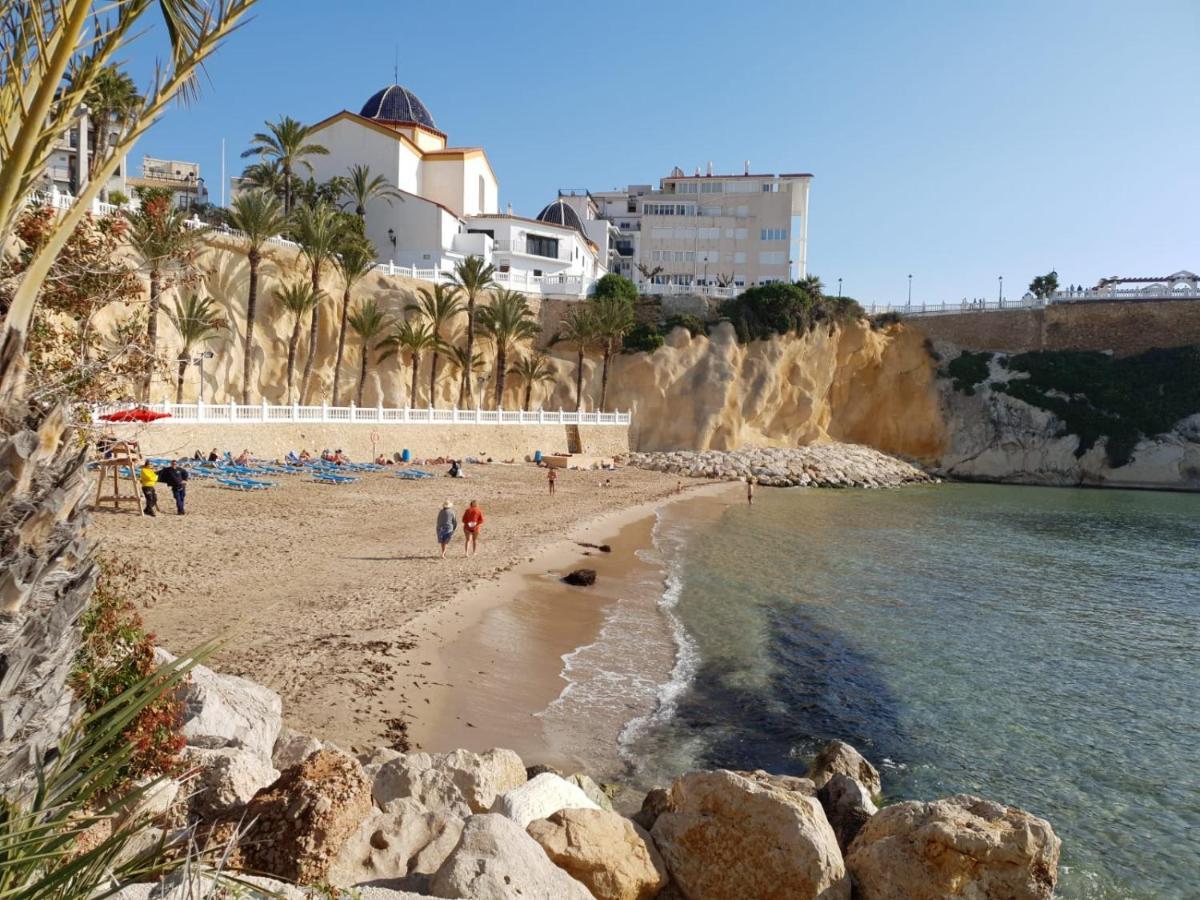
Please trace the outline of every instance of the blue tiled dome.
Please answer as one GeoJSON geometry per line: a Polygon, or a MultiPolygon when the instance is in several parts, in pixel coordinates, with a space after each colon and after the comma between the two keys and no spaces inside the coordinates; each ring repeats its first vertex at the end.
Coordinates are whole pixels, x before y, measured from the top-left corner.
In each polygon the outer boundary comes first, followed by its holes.
{"type": "Polygon", "coordinates": [[[413,122],[433,129],[437,127],[431,114],[419,98],[405,87],[393,84],[375,93],[362,107],[360,115],[366,118],[400,122],[413,122]]]}
{"type": "Polygon", "coordinates": [[[537,218],[538,220],[575,229],[583,233],[583,227],[576,211],[561,199],[557,199],[542,209],[537,218]]]}

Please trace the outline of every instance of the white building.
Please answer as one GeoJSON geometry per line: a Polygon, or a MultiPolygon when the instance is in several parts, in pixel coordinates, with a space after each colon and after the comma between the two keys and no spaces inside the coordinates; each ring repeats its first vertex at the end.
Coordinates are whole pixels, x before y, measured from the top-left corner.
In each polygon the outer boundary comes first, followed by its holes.
{"type": "Polygon", "coordinates": [[[536,220],[499,212],[498,180],[482,147],[451,147],[422,101],[404,87],[392,84],[370,97],[358,114],[343,110],[313,126],[311,140],[328,148],[329,154],[309,157],[318,181],[345,175],[353,165],[367,165],[373,175],[381,175],[401,193],[401,199],[373,199],[366,208],[366,231],[381,261],[428,274],[447,272],[468,255],[482,256],[496,267],[496,281],[529,293],[577,297],[586,296],[595,280],[606,272],[607,244],[597,244],[579,222],[566,220],[552,203],[536,220]]]}
{"type": "Polygon", "coordinates": [[[140,187],[169,188],[173,193],[174,206],[179,209],[191,209],[208,205],[209,199],[208,191],[198,163],[184,161],[159,159],[144,155],[141,174],[127,176],[127,182],[131,190],[140,187]]]}
{"type": "MultiPolygon", "coordinates": [[[[43,176],[35,186],[40,191],[77,196],[89,183],[90,168],[96,143],[96,125],[85,106],[80,108],[70,126],[54,143],[43,176]]],[[[109,192],[117,191],[129,195],[126,180],[126,159],[122,157],[116,171],[108,180],[101,195],[103,200],[109,192]]],[[[109,145],[120,139],[120,129],[113,125],[109,145]]]]}
{"type": "Polygon", "coordinates": [[[638,283],[644,293],[695,293],[724,296],[754,285],[800,279],[807,274],[808,204],[811,174],[752,174],[747,163],[742,175],[713,175],[710,164],[708,174],[687,176],[678,167],[654,189],[651,185],[629,185],[626,189],[606,192],[564,192],[564,200],[576,208],[586,203],[597,208],[597,216],[615,226],[610,269],[638,283]]]}

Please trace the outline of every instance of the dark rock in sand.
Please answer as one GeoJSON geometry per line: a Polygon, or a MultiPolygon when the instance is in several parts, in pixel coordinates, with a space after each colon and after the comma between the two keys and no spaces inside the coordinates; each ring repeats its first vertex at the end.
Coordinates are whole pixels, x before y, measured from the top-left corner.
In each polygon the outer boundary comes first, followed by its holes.
{"type": "Polygon", "coordinates": [[[577,569],[565,576],[562,580],[568,584],[578,586],[592,586],[596,580],[596,571],[592,569],[577,569]]]}

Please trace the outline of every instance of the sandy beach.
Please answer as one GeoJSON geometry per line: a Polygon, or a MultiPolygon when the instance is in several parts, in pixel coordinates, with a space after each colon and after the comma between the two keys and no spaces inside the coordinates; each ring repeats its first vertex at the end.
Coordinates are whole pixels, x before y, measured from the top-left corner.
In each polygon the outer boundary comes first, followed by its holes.
{"type": "Polygon", "coordinates": [[[505,723],[512,741],[529,747],[541,738],[521,725],[561,691],[561,654],[592,639],[619,584],[618,571],[635,545],[645,545],[652,512],[664,501],[730,488],[726,485],[703,486],[692,480],[676,495],[677,477],[639,470],[562,472],[554,499],[547,496],[545,470],[529,465],[468,466],[469,478],[404,481],[388,473],[368,474],[353,484],[333,487],[290,475],[274,490],[247,494],[192,480],[186,517],[175,517],[168,490],[160,489],[161,513],[156,519],[100,511],[92,517],[102,556],[135,563],[144,619],[166,649],[179,653],[216,636],[225,640],[212,665],[266,684],[281,693],[289,726],[352,749],[408,741],[434,750],[460,746],[504,744],[505,723]],[[479,556],[465,558],[460,530],[445,561],[438,558],[433,519],[444,498],[452,500],[459,515],[476,498],[486,514],[479,556]],[[480,673],[508,672],[506,685],[491,677],[488,690],[518,700],[524,715],[478,716],[480,673]],[[558,574],[580,559],[602,573],[598,592],[590,594],[559,585],[558,574]],[[501,607],[525,629],[520,635],[495,631],[485,646],[479,630],[494,624],[486,615],[501,607]],[[539,580],[560,598],[548,616],[545,592],[529,590],[539,580]],[[612,555],[579,546],[579,542],[614,544],[612,555]]]}

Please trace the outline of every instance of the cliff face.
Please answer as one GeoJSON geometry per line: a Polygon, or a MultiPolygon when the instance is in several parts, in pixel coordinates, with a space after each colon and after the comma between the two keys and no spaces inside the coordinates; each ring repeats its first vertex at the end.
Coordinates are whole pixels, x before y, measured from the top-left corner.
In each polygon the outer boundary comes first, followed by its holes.
{"type": "MultiPolygon", "coordinates": [[[[937,458],[946,440],[935,384],[935,369],[919,335],[901,326],[877,333],[863,321],[833,328],[822,326],[803,336],[787,335],[739,346],[731,325],[718,325],[708,337],[693,337],[677,328],[663,347],[650,354],[621,355],[614,360],[610,377],[609,406],[634,411],[630,445],[637,450],[677,449],[730,449],[750,445],[794,445],[829,440],[866,444],[888,452],[926,460],[937,458]]],[[[589,407],[598,400],[598,367],[592,366],[588,376],[589,407]]]]}

